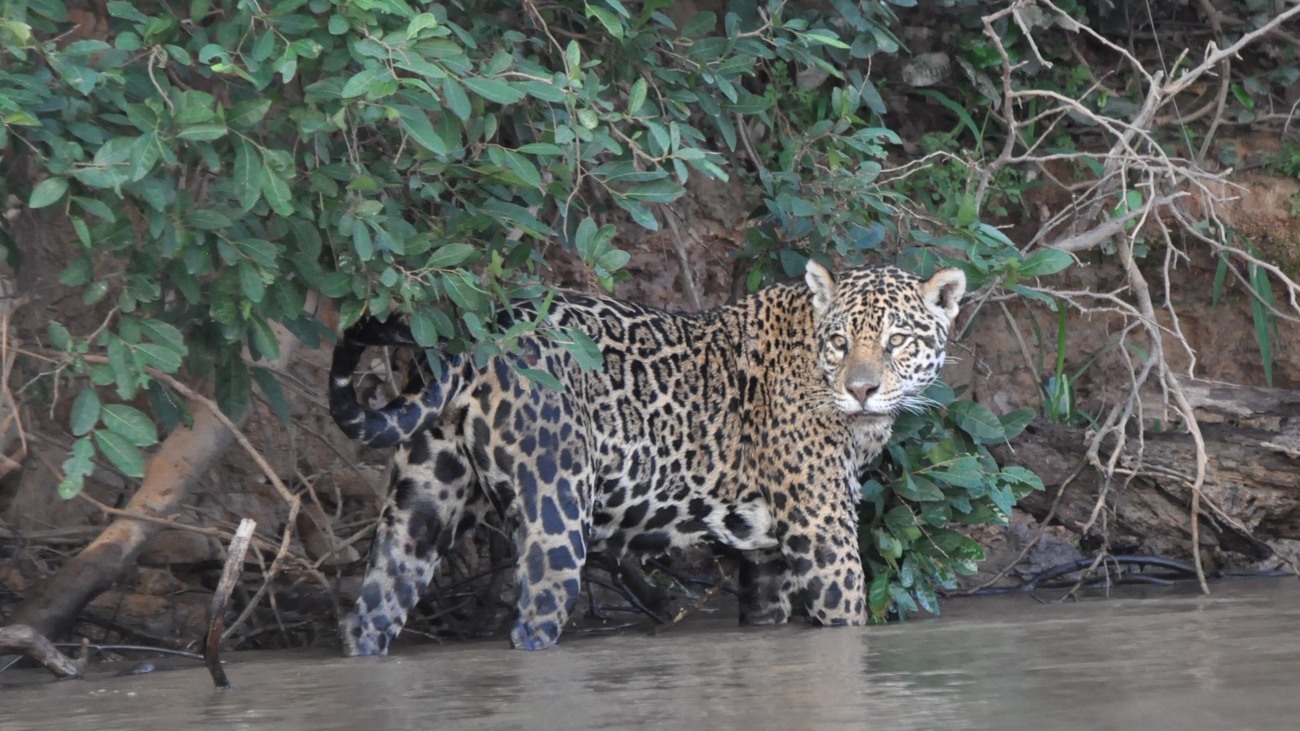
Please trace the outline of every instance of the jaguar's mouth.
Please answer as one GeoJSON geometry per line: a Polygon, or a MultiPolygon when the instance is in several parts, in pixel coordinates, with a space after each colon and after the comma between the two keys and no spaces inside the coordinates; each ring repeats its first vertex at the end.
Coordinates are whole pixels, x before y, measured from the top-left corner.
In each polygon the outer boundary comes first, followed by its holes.
{"type": "Polygon", "coordinates": [[[866,408],[863,408],[853,412],[847,412],[846,416],[851,423],[858,423],[889,416],[888,412],[882,412],[866,408]]]}

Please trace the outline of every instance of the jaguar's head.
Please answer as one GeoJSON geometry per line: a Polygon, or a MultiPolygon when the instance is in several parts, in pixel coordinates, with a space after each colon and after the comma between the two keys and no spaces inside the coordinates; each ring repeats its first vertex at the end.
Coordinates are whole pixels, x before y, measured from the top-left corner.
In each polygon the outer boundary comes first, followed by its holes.
{"type": "Polygon", "coordinates": [[[921,407],[925,402],[920,395],[936,379],[943,364],[948,333],[957,314],[966,283],[964,272],[954,268],[942,269],[926,280],[893,266],[879,266],[843,271],[837,278],[815,261],[808,261],[805,279],[812,293],[818,365],[824,375],[833,406],[851,416],[893,415],[904,409],[921,407]]]}

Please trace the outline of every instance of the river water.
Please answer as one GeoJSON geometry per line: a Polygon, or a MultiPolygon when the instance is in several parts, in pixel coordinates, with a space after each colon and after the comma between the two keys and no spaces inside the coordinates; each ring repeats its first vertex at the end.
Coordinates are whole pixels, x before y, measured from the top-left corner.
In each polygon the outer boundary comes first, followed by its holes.
{"type": "Polygon", "coordinates": [[[196,665],[144,675],[56,682],[9,670],[0,676],[0,729],[55,729],[449,729],[1007,729],[1298,729],[1300,721],[1300,580],[1256,579],[1217,584],[1208,598],[1184,586],[1064,604],[1040,604],[1025,595],[948,600],[943,617],[861,629],[736,628],[731,620],[705,619],[659,634],[566,635],[557,648],[537,653],[514,651],[503,641],[426,645],[399,644],[391,658],[342,659],[319,651],[232,654],[226,666],[234,689],[215,692],[205,669],[196,665]]]}

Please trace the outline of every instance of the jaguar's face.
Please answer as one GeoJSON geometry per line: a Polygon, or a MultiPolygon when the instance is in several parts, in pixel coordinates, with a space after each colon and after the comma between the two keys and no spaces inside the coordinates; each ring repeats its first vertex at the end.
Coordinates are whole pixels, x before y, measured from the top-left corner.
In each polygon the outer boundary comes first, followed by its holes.
{"type": "Polygon", "coordinates": [[[837,282],[825,268],[810,260],[805,278],[813,294],[819,366],[826,380],[829,402],[849,416],[889,415],[924,403],[919,395],[937,378],[944,361],[947,336],[965,288],[965,275],[958,269],[942,269],[927,281],[890,265],[845,272],[837,282]]]}

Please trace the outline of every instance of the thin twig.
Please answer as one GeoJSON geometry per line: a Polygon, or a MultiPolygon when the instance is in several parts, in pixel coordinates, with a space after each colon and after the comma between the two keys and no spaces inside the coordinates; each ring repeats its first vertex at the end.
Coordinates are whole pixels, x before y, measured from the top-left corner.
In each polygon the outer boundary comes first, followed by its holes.
{"type": "Polygon", "coordinates": [[[678,259],[683,285],[688,302],[693,310],[698,311],[703,309],[702,302],[694,281],[689,258],[685,249],[682,236],[675,212],[671,209],[664,208],[664,217],[667,223],[674,250],[678,259]]]}

